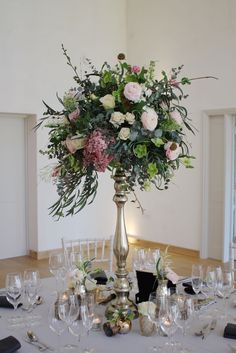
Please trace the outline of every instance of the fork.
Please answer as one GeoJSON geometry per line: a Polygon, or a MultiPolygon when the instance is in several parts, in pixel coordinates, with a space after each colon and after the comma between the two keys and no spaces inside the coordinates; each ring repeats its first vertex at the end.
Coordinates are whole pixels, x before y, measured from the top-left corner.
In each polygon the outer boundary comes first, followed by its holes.
{"type": "Polygon", "coordinates": [[[26,342],[38,348],[38,350],[42,352],[47,350],[47,347],[43,346],[40,344],[36,342],[28,340],[27,338],[23,338],[25,342],[26,342]]]}

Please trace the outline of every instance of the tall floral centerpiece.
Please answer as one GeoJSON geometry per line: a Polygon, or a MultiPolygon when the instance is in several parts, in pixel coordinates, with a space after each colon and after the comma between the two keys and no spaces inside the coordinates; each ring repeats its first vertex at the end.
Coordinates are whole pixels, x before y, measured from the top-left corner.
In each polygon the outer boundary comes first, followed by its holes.
{"type": "Polygon", "coordinates": [[[134,198],[141,207],[135,193],[136,186],[142,190],[149,190],[152,186],[160,190],[166,189],[175,171],[182,163],[187,167],[191,167],[191,158],[186,137],[186,130],[192,131],[186,108],[182,105],[183,101],[187,96],[183,93],[182,86],[191,83],[191,79],[185,77],[179,78],[182,66],[171,69],[169,74],[163,71],[159,73],[160,78],[156,79],[155,64],[152,60],[148,67],[133,66],[127,63],[123,54],[119,54],[117,64],[112,68],[106,61],[98,71],[88,59],[86,70],[81,73],[73,66],[65,48],[62,46],[63,53],[74,74],[75,86],[67,91],[62,98],[58,97],[62,107],[60,111],[55,110],[45,103],[47,109],[40,123],[49,128],[49,141],[46,149],[40,152],[56,161],[51,174],[53,180],[57,187],[59,197],[57,202],[51,206],[51,213],[58,218],[69,215],[73,215],[80,211],[87,203],[91,203],[95,198],[98,186],[98,173],[104,173],[108,168],[115,180],[115,193],[114,200],[117,206],[117,222],[114,243],[114,251],[117,261],[116,281],[114,286],[117,296],[112,310],[120,309],[125,310],[132,306],[128,298],[129,292],[129,285],[127,280],[126,261],[128,253],[128,242],[125,227],[123,210],[127,197],[127,193],[134,193],[134,198]]]}

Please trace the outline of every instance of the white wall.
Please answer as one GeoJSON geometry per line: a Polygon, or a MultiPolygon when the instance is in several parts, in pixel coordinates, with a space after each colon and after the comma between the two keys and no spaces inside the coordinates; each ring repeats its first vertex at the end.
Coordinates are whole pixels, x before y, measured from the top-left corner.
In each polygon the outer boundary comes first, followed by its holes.
{"type": "Polygon", "coordinates": [[[129,208],[128,217],[135,217],[135,223],[134,232],[146,238],[194,249],[200,249],[201,229],[202,195],[202,110],[236,107],[235,92],[236,72],[235,68],[236,46],[236,25],[235,21],[236,7],[236,0],[207,0],[203,1],[187,0],[128,0],[128,51],[129,61],[136,64],[146,63],[151,59],[157,60],[157,69],[168,69],[184,63],[183,75],[191,77],[210,75],[219,77],[218,81],[213,80],[195,81],[188,90],[190,96],[186,102],[190,116],[199,131],[196,135],[188,137],[192,143],[192,152],[196,157],[194,170],[180,170],[167,192],[153,192],[148,195],[140,194],[147,212],[146,217],[139,217],[136,210],[129,208]]]}
{"type": "MultiPolygon", "coordinates": [[[[0,0],[0,46],[1,50],[0,61],[0,112],[8,112],[30,114],[36,114],[40,119],[44,111],[42,99],[58,109],[59,104],[56,98],[56,91],[61,95],[75,84],[72,79],[73,73],[66,64],[66,60],[61,51],[61,42],[65,45],[75,64],[79,65],[81,57],[85,56],[92,59],[95,64],[99,66],[106,60],[115,64],[117,53],[126,51],[126,0],[26,0],[0,0]]],[[[78,215],[59,222],[54,222],[48,214],[48,208],[57,198],[55,188],[50,184],[46,184],[38,178],[37,193],[38,201],[37,206],[38,224],[34,230],[30,227],[30,243],[34,250],[40,251],[60,247],[60,236],[78,234],[109,234],[113,232],[115,220],[115,208],[112,202],[113,186],[108,175],[101,179],[100,190],[96,202],[78,215]]],[[[37,149],[44,147],[47,142],[47,130],[37,132],[37,149]]],[[[47,164],[48,160],[37,153],[37,170],[39,175],[41,168],[47,164]]]]}
{"type": "MultiPolygon", "coordinates": [[[[79,64],[80,57],[86,56],[92,59],[96,65],[106,60],[114,64],[117,52],[128,52],[129,61],[138,64],[146,63],[151,59],[158,59],[158,68],[165,69],[185,63],[185,74],[193,77],[208,74],[219,76],[220,81],[197,81],[188,89],[191,95],[187,102],[189,113],[199,131],[195,137],[191,136],[193,154],[197,157],[194,170],[180,170],[169,190],[164,192],[138,193],[146,212],[144,216],[131,204],[126,205],[126,220],[128,232],[143,238],[172,244],[199,250],[201,233],[202,183],[202,165],[201,161],[202,143],[202,110],[235,107],[235,91],[236,73],[234,69],[236,53],[236,25],[235,21],[236,5],[235,0],[126,0],[0,0],[0,52],[0,112],[36,114],[39,119],[44,111],[42,98],[56,108],[59,107],[55,94],[57,92],[61,95],[73,85],[72,73],[66,64],[59,45],[63,42],[75,63],[79,64]]],[[[54,187],[38,179],[37,193],[38,201],[38,225],[35,233],[30,235],[36,239],[31,242],[39,251],[59,247],[61,235],[84,234],[108,234],[114,231],[116,212],[112,201],[113,184],[108,175],[102,175],[98,196],[93,205],[89,206],[77,216],[55,223],[49,215],[47,209],[57,197],[54,187]]],[[[38,138],[37,149],[42,148],[47,142],[47,132],[42,130],[36,134],[38,138]]],[[[47,160],[38,154],[37,159],[37,171],[47,164],[47,160]]]]}

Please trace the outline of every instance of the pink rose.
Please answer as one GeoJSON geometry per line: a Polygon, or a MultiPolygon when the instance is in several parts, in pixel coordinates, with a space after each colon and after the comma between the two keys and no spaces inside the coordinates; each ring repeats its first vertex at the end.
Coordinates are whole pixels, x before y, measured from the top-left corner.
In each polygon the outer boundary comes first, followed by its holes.
{"type": "Polygon", "coordinates": [[[84,147],[86,143],[86,138],[81,137],[83,138],[74,137],[70,138],[71,137],[67,137],[65,141],[65,144],[68,150],[71,154],[73,154],[78,150],[84,148],[84,147]]]}
{"type": "Polygon", "coordinates": [[[158,116],[155,111],[154,109],[150,108],[147,107],[143,113],[142,113],[141,117],[141,121],[143,125],[143,128],[149,130],[149,131],[153,131],[156,127],[158,122],[158,116]]]}
{"type": "Polygon", "coordinates": [[[142,92],[142,87],[136,82],[130,82],[125,85],[124,92],[123,92],[125,97],[129,100],[134,102],[138,102],[140,100],[142,92]]]}
{"type": "Polygon", "coordinates": [[[68,117],[70,121],[74,121],[75,120],[79,117],[80,113],[80,109],[78,107],[76,110],[71,113],[70,113],[68,117]]]}
{"type": "Polygon", "coordinates": [[[181,125],[183,121],[182,118],[181,113],[180,115],[179,111],[175,110],[171,112],[170,115],[171,119],[175,120],[176,123],[180,125],[181,125]]]}
{"type": "Polygon", "coordinates": [[[178,143],[170,141],[164,145],[164,149],[166,150],[166,157],[170,160],[174,160],[178,158],[181,152],[181,149],[178,143]]]}
{"type": "Polygon", "coordinates": [[[141,71],[140,67],[136,65],[134,65],[131,70],[132,70],[132,72],[137,74],[138,73],[141,71]]]}

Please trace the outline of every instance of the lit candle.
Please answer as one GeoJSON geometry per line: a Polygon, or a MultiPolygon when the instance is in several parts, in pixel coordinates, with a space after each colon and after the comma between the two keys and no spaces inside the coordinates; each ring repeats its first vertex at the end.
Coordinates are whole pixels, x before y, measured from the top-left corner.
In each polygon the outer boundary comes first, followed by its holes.
{"type": "Polygon", "coordinates": [[[93,323],[92,330],[97,331],[101,329],[101,325],[102,321],[100,318],[101,317],[96,316],[98,317],[96,317],[93,319],[93,323]]]}

